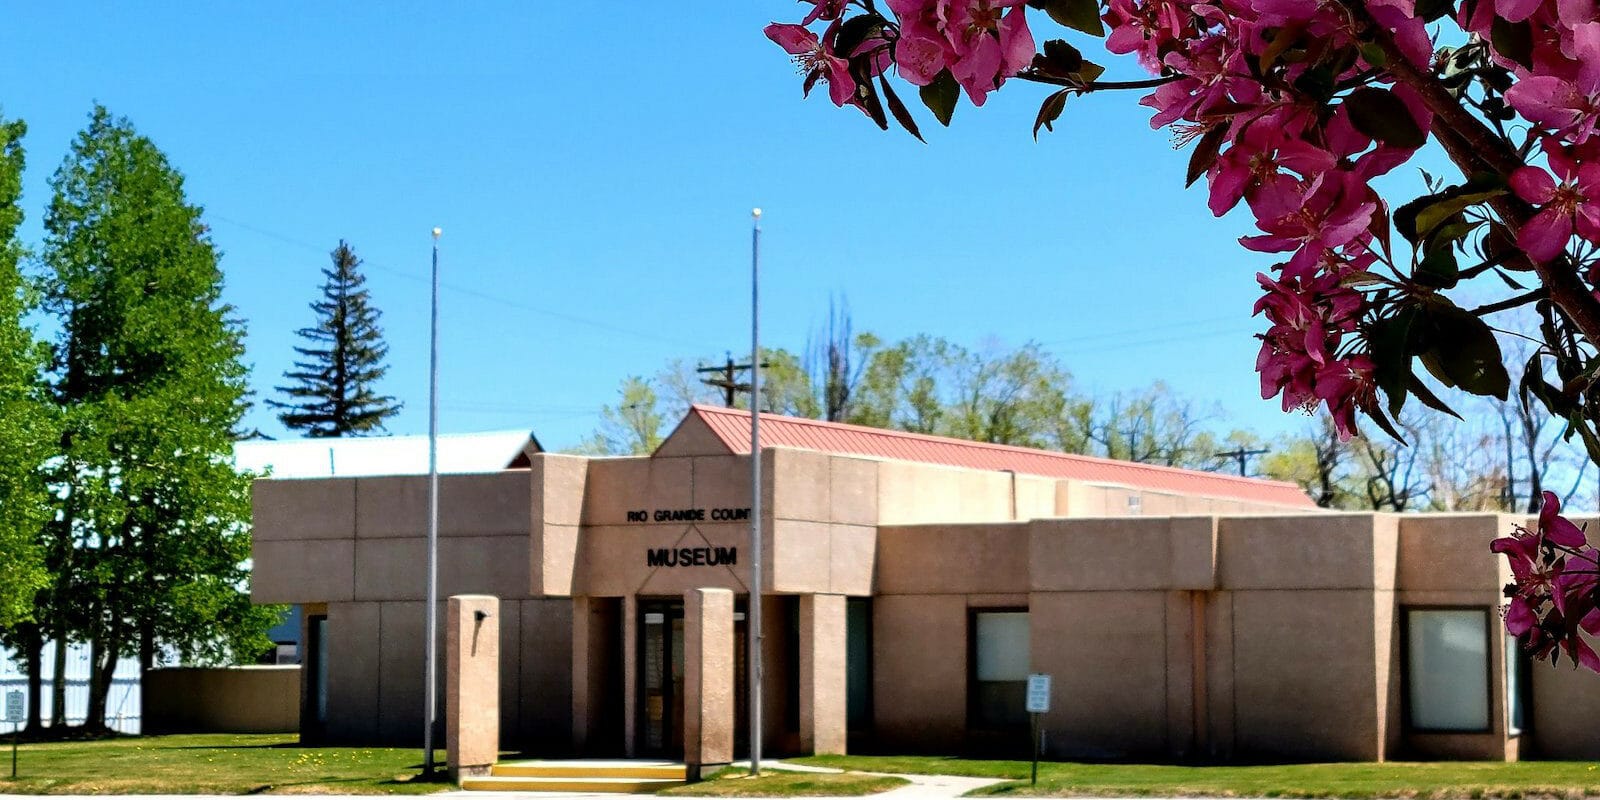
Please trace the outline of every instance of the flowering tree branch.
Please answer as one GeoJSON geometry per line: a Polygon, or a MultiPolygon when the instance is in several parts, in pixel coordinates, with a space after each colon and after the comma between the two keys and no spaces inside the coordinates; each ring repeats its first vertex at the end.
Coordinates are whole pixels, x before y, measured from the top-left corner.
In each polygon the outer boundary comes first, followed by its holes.
{"type": "MultiPolygon", "coordinates": [[[[1042,100],[1032,133],[1052,129],[1070,98],[1097,90],[1140,89],[1154,128],[1166,128],[1191,152],[1186,184],[1204,180],[1213,214],[1246,208],[1259,233],[1239,239],[1246,250],[1273,258],[1254,278],[1263,292],[1254,309],[1264,322],[1256,364],[1264,398],[1279,398],[1285,411],[1327,409],[1342,439],[1356,435],[1363,419],[1400,440],[1394,418],[1409,401],[1450,412],[1436,388],[1542,406],[1600,462],[1600,46],[1600,18],[1592,4],[1553,0],[882,0],[801,0],[810,10],[798,24],[772,23],[765,32],[802,66],[805,93],[824,83],[835,105],[856,108],[885,130],[894,122],[921,139],[916,120],[892,86],[908,83],[940,124],[949,124],[964,95],[975,108],[1012,79],[1057,87],[1042,100]],[[1426,193],[1392,202],[1375,188],[1377,179],[1406,163],[1434,140],[1462,173],[1452,182],[1425,175],[1426,193]],[[1487,315],[1531,305],[1539,318],[1538,347],[1514,383],[1487,315]],[[1113,82],[1066,37],[1103,37],[1106,51],[1132,57],[1153,77],[1113,82]],[[1515,293],[1465,309],[1450,298],[1458,287],[1492,273],[1515,293]],[[1064,37],[1036,41],[1035,25],[1061,25],[1064,37]],[[1429,32],[1434,24],[1459,26],[1459,37],[1429,32]]],[[[1600,634],[1600,613],[1593,604],[1600,559],[1548,498],[1539,528],[1496,543],[1519,573],[1523,604],[1514,601],[1507,627],[1544,656],[1564,650],[1578,662],[1600,669],[1600,658],[1578,644],[1577,630],[1600,634]],[[1555,605],[1533,607],[1534,597],[1556,597],[1555,605]]]]}

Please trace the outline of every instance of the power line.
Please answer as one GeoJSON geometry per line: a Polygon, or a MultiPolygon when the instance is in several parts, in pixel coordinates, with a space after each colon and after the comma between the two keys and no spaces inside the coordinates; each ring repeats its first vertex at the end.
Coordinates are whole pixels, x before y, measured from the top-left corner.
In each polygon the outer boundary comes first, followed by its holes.
{"type": "MultiPolygon", "coordinates": [[[[513,300],[499,294],[495,294],[452,283],[441,282],[441,287],[455,293],[506,306],[515,309],[612,332],[651,340],[693,347],[697,349],[706,349],[702,343],[627,328],[598,320],[530,305],[513,300]]],[[[209,218],[297,247],[320,253],[326,252],[326,248],[220,215],[208,212],[209,218]]],[[[363,259],[363,265],[379,271],[407,279],[425,283],[429,281],[427,277],[405,270],[363,259]]]]}

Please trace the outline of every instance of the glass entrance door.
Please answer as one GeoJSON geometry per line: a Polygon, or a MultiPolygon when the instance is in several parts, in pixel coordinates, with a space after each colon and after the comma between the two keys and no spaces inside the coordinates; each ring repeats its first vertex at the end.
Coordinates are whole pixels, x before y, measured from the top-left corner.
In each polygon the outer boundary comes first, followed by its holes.
{"type": "MultiPolygon", "coordinates": [[[[638,752],[644,758],[680,759],[683,754],[684,685],[684,603],[675,599],[651,600],[641,599],[638,604],[639,617],[638,668],[639,695],[638,720],[638,752]]],[[[744,601],[736,600],[735,623],[735,748],[740,751],[746,746],[747,714],[744,601]]]]}
{"type": "Polygon", "coordinates": [[[679,601],[642,601],[639,606],[641,639],[639,651],[640,662],[640,750],[643,755],[654,757],[675,758],[682,754],[683,684],[683,603],[679,601]]]}

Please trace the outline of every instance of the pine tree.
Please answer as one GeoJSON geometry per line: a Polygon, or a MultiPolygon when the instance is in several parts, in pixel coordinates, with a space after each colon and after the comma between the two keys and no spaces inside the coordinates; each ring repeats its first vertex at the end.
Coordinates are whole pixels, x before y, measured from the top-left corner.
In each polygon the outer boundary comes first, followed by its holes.
{"type": "Polygon", "coordinates": [[[401,406],[391,397],[376,394],[374,386],[388,370],[383,362],[388,350],[377,323],[382,313],[370,304],[359,257],[342,239],[330,255],[332,266],[323,270],[322,299],[309,305],[317,317],[316,326],[297,331],[310,345],[294,347],[303,359],[284,375],[293,385],[276,389],[288,397],[289,402],[269,401],[269,405],[286,410],[278,416],[285,426],[302,431],[313,437],[338,437],[383,431],[383,421],[399,412],[401,406]]]}
{"type": "Polygon", "coordinates": [[[182,177],[157,147],[126,121],[97,106],[51,183],[54,195],[45,220],[45,307],[59,318],[52,390],[63,414],[60,456],[54,461],[57,504],[50,551],[59,555],[48,604],[53,630],[91,645],[91,668],[86,729],[103,732],[112,675],[119,657],[137,654],[146,668],[168,647],[186,661],[251,660],[265,649],[276,610],[251,605],[248,590],[250,476],[238,473],[231,464],[235,430],[246,408],[247,370],[242,361],[244,329],[222,297],[222,272],[199,207],[187,203],[182,177]]]}

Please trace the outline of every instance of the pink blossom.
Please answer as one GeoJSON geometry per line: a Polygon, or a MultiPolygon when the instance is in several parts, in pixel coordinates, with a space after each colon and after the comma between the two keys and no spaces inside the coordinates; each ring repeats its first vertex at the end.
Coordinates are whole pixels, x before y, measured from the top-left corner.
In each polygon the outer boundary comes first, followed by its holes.
{"type": "Polygon", "coordinates": [[[1600,163],[1591,162],[1580,164],[1552,140],[1546,139],[1546,160],[1560,182],[1547,171],[1537,166],[1523,166],[1511,175],[1510,185],[1518,197],[1539,207],[1539,211],[1518,232],[1517,245],[1537,261],[1548,261],[1562,252],[1575,232],[1590,241],[1600,241],[1600,203],[1593,202],[1600,199],[1600,163]]]}
{"type": "Polygon", "coordinates": [[[899,37],[894,46],[894,59],[900,75],[913,85],[924,86],[932,82],[940,72],[954,62],[956,56],[948,40],[939,30],[939,21],[935,13],[935,0],[887,0],[888,5],[898,19],[899,37]]]}
{"type": "Polygon", "coordinates": [[[832,21],[841,18],[848,5],[848,0],[802,0],[802,2],[810,2],[814,6],[800,24],[807,25],[817,20],[832,21]]]}
{"type": "Polygon", "coordinates": [[[1563,649],[1575,663],[1600,673],[1600,659],[1580,634],[1600,634],[1600,610],[1596,604],[1596,592],[1600,585],[1600,552],[1587,544],[1583,531],[1560,514],[1561,503],[1552,492],[1543,492],[1541,511],[1533,530],[1517,525],[1509,536],[1492,541],[1490,550],[1506,557],[1514,578],[1506,590],[1509,602],[1505,612],[1506,629],[1536,658],[1551,658],[1563,649]]]}
{"type": "Polygon", "coordinates": [[[1315,261],[1324,250],[1337,249],[1364,235],[1378,206],[1364,182],[1351,173],[1330,172],[1289,186],[1265,186],[1248,201],[1263,235],[1242,237],[1240,241],[1247,249],[1263,252],[1299,251],[1291,260],[1287,269],[1295,270],[1315,261]]]}
{"type": "Polygon", "coordinates": [[[818,79],[829,84],[830,99],[838,106],[850,105],[855,99],[855,82],[850,74],[847,60],[833,52],[833,42],[837,35],[839,22],[835,22],[821,39],[802,25],[774,23],[768,25],[764,31],[767,37],[793,56],[796,63],[806,75],[806,94],[818,79]]]}
{"type": "Polygon", "coordinates": [[[1374,363],[1368,356],[1358,354],[1330,362],[1316,373],[1315,395],[1327,404],[1331,418],[1342,440],[1347,440],[1357,434],[1355,415],[1357,410],[1369,410],[1375,402],[1374,363]]]}
{"type": "Polygon", "coordinates": [[[1577,67],[1568,77],[1551,73],[1547,70],[1541,70],[1520,80],[1507,91],[1505,97],[1508,104],[1530,121],[1550,129],[1558,135],[1575,144],[1582,144],[1594,133],[1600,110],[1600,22],[1587,22],[1572,28],[1572,55],[1577,67]]]}
{"type": "Polygon", "coordinates": [[[1209,174],[1210,208],[1215,216],[1222,216],[1243,198],[1254,194],[1260,187],[1269,187],[1273,191],[1292,191],[1292,185],[1300,181],[1284,170],[1294,171],[1304,178],[1310,178],[1332,169],[1336,162],[1333,154],[1292,136],[1273,119],[1263,119],[1246,123],[1243,132],[1234,138],[1232,146],[1219,157],[1209,174]]]}
{"type": "Polygon", "coordinates": [[[1035,44],[1027,24],[1022,0],[938,0],[935,10],[955,57],[950,65],[951,73],[976,106],[982,106],[989,91],[999,87],[1006,79],[1029,65],[1035,52],[1035,44]]]}
{"type": "Polygon", "coordinates": [[[1148,70],[1160,71],[1163,52],[1181,42],[1187,10],[1183,4],[1168,0],[1111,0],[1103,19],[1109,30],[1105,45],[1109,52],[1120,54],[1137,53],[1139,62],[1148,70]]]}

